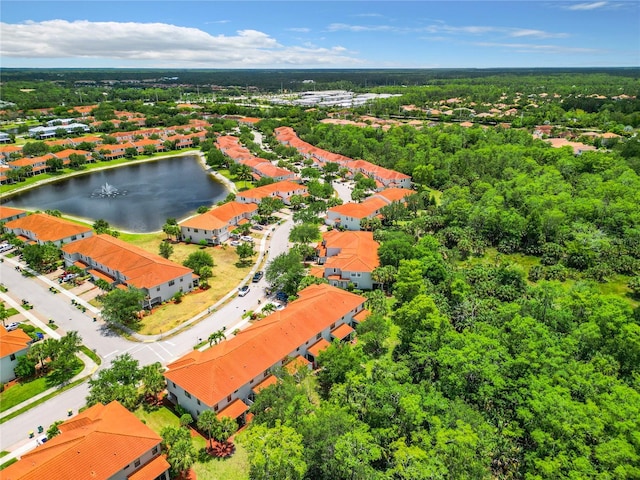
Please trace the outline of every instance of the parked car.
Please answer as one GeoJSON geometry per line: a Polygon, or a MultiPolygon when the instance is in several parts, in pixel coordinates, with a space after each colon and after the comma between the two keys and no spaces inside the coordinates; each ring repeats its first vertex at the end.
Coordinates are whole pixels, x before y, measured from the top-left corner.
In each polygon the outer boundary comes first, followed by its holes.
{"type": "Polygon", "coordinates": [[[237,294],[241,297],[242,297],[246,296],[249,293],[250,289],[250,287],[248,286],[243,286],[238,289],[239,293],[237,294]]]}
{"type": "Polygon", "coordinates": [[[259,282],[262,277],[264,276],[264,272],[262,271],[257,271],[254,275],[252,281],[254,283],[255,283],[259,282]]]}
{"type": "Polygon", "coordinates": [[[69,274],[65,274],[61,279],[63,282],[67,282],[76,278],[77,276],[78,278],[78,274],[70,273],[69,274]]]}
{"type": "Polygon", "coordinates": [[[8,243],[4,243],[0,245],[0,253],[3,253],[12,249],[13,247],[14,246],[8,243]]]}
{"type": "Polygon", "coordinates": [[[279,311],[285,309],[285,306],[283,304],[279,303],[275,303],[276,307],[276,310],[279,311]]]}
{"type": "Polygon", "coordinates": [[[241,242],[236,240],[232,240],[230,243],[231,246],[236,247],[240,245],[241,243],[241,242]]]}
{"type": "Polygon", "coordinates": [[[252,228],[256,230],[262,231],[264,228],[263,226],[256,224],[257,225],[253,225],[252,228]]]}
{"type": "Polygon", "coordinates": [[[253,237],[244,235],[240,237],[242,241],[247,242],[252,242],[254,241],[253,237]]]}
{"type": "Polygon", "coordinates": [[[286,302],[288,299],[287,293],[280,291],[276,293],[276,299],[282,302],[286,302]]]}
{"type": "Polygon", "coordinates": [[[19,327],[20,323],[21,322],[12,322],[7,325],[6,328],[7,331],[13,331],[17,329],[19,327]]]}

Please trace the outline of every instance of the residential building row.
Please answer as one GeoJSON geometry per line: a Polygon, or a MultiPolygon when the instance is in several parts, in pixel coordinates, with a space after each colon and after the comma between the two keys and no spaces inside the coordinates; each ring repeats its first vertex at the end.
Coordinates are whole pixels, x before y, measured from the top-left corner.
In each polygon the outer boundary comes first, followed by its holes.
{"type": "Polygon", "coordinates": [[[321,166],[328,162],[338,163],[342,167],[347,168],[352,176],[361,173],[370,178],[374,179],[379,190],[392,187],[405,188],[411,188],[411,176],[379,166],[364,160],[355,160],[348,157],[321,149],[301,140],[292,128],[284,126],[275,129],[274,134],[279,142],[297,149],[299,153],[306,158],[310,158],[317,164],[321,166]]]}
{"type": "Polygon", "coordinates": [[[103,480],[170,480],[169,472],[170,466],[161,450],[162,438],[145,425],[133,414],[115,400],[107,405],[97,404],[58,425],[59,434],[29,452],[22,455],[19,461],[2,470],[2,478],[6,480],[30,480],[35,479],[58,480],[80,479],[103,480]]]}
{"type": "Polygon", "coordinates": [[[259,180],[265,177],[271,178],[277,181],[287,180],[292,181],[299,181],[300,179],[295,173],[283,168],[275,166],[271,161],[262,158],[256,157],[245,147],[241,144],[239,139],[234,136],[227,135],[216,138],[216,147],[225,155],[238,164],[245,165],[249,167],[255,180],[259,180]]]}
{"type": "Polygon", "coordinates": [[[14,218],[4,224],[5,230],[14,234],[23,242],[43,244],[51,243],[61,248],[66,267],[73,265],[90,274],[94,280],[102,279],[114,287],[124,288],[131,286],[142,290],[146,295],[145,305],[150,306],[168,300],[177,292],[189,292],[198,285],[198,278],[192,270],[116,238],[106,234],[94,235],[91,228],[43,213],[33,213],[27,216],[25,212],[7,207],[0,207],[0,218],[14,218]]]}
{"type": "Polygon", "coordinates": [[[408,196],[415,194],[415,191],[402,188],[389,188],[378,192],[361,202],[349,202],[344,204],[329,208],[325,219],[325,223],[333,227],[354,231],[362,229],[362,220],[369,219],[380,216],[381,209],[386,206],[394,202],[404,202],[408,196]]]}
{"type": "Polygon", "coordinates": [[[219,418],[226,416],[237,420],[240,426],[245,423],[247,411],[254,401],[256,393],[277,381],[276,374],[279,368],[312,368],[320,352],[334,341],[349,340],[353,334],[355,325],[367,318],[368,313],[364,308],[365,298],[326,284],[308,286],[299,293],[299,298],[289,303],[286,308],[271,314],[231,338],[203,351],[195,350],[168,365],[164,375],[167,381],[168,399],[184,407],[196,420],[205,409],[216,412],[219,418]]]}

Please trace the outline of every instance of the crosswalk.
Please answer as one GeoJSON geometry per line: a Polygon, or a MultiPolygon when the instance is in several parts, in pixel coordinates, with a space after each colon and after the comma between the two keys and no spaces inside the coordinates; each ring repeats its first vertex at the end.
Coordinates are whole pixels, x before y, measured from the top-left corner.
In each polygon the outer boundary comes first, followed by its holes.
{"type": "Polygon", "coordinates": [[[175,351],[176,344],[170,341],[160,341],[151,343],[138,343],[132,344],[129,348],[122,350],[115,350],[101,356],[107,361],[111,361],[116,357],[127,353],[139,361],[143,365],[158,362],[165,364],[169,363],[185,353],[175,351]]]}

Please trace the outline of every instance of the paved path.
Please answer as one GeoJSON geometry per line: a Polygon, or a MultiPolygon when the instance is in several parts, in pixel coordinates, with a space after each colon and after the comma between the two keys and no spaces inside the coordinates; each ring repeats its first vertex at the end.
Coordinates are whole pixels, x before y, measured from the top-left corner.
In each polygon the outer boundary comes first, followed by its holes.
{"type": "MultiPolygon", "coordinates": [[[[83,338],[83,343],[93,349],[104,360],[100,368],[108,367],[113,358],[128,352],[143,365],[159,361],[165,365],[192,350],[195,345],[208,338],[211,333],[221,329],[230,332],[249,324],[243,314],[264,303],[266,283],[263,277],[258,283],[250,283],[256,267],[251,270],[241,284],[250,284],[250,294],[238,298],[236,288],[222,299],[211,309],[200,313],[174,331],[155,336],[136,335],[138,342],[128,341],[115,334],[100,320],[94,322],[91,317],[70,304],[74,294],[65,295],[53,294],[48,290],[49,282],[41,277],[28,278],[15,271],[15,260],[5,258],[5,262],[0,265],[0,275],[4,284],[10,288],[6,295],[11,306],[20,302],[16,299],[27,298],[34,307],[28,319],[41,327],[49,327],[38,318],[34,312],[54,313],[43,318],[52,317],[61,328],[52,332],[59,336],[69,330],[77,330],[83,338]],[[172,332],[176,335],[166,338],[172,332]]],[[[54,421],[65,418],[68,408],[75,412],[86,404],[85,399],[88,394],[88,386],[86,382],[56,396],[26,412],[0,425],[0,450],[8,450],[17,456],[35,447],[35,439],[28,439],[28,432],[36,429],[39,424],[46,430],[54,421]]],[[[259,245],[258,266],[263,259],[270,260],[289,249],[288,235],[293,225],[290,215],[284,215],[280,224],[269,231],[265,231],[259,245]]],[[[95,374],[97,367],[87,371],[87,366],[80,376],[95,374]]]]}

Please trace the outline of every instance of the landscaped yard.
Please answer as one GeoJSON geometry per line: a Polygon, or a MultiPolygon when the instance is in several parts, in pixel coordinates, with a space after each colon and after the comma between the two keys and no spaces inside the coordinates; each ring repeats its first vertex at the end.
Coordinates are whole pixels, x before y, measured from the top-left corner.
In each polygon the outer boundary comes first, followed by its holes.
{"type": "MultiPolygon", "coordinates": [[[[47,382],[45,377],[40,377],[36,379],[28,382],[14,384],[0,393],[0,412],[3,412],[47,390],[50,386],[47,382]]],[[[73,376],[77,375],[84,368],[84,364],[81,361],[80,364],[74,372],[73,376]]]]}
{"type": "MultiPolygon", "coordinates": [[[[205,247],[204,250],[212,256],[214,261],[213,276],[208,282],[211,288],[204,290],[198,289],[191,293],[183,296],[180,304],[167,303],[154,309],[152,314],[144,318],[141,327],[138,332],[142,334],[158,334],[169,330],[179,325],[213,305],[230,291],[234,290],[251,269],[252,263],[238,268],[238,256],[234,248],[226,246],[219,246],[215,247],[205,247]]],[[[158,254],[160,243],[167,237],[163,232],[153,234],[121,234],[121,239],[153,253],[158,254]]],[[[173,243],[174,251],[169,260],[180,264],[192,253],[203,248],[195,244],[173,243]]]]}
{"type": "MultiPolygon", "coordinates": [[[[201,456],[204,460],[196,463],[193,468],[196,473],[198,480],[217,480],[221,479],[232,480],[249,480],[249,464],[246,450],[240,445],[236,444],[236,448],[235,452],[231,457],[224,459],[219,459],[208,456],[207,457],[201,456]]],[[[179,426],[179,420],[167,407],[161,407],[156,410],[148,412],[141,408],[139,408],[133,413],[158,435],[165,426],[179,426]]],[[[199,435],[193,438],[194,446],[199,450],[203,449],[206,445],[207,441],[199,435]]]]}

